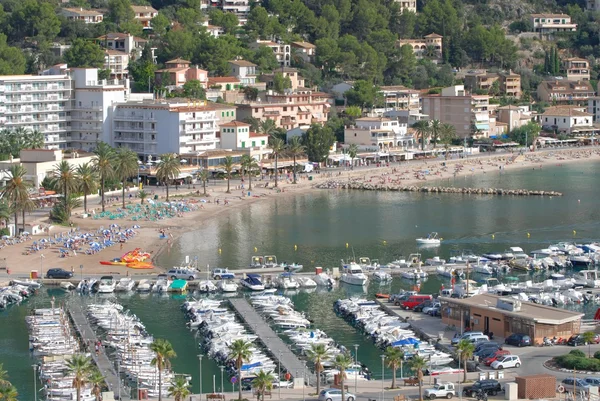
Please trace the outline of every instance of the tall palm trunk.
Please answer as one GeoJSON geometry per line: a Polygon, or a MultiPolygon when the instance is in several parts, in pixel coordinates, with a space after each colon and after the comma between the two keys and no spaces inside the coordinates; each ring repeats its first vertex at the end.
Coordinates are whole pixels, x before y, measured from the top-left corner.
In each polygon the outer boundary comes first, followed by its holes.
{"type": "Polygon", "coordinates": [[[248,174],[249,184],[249,188],[247,189],[252,190],[252,170],[250,170],[248,174]]]}
{"type": "Polygon", "coordinates": [[[393,375],[391,388],[394,389],[396,386],[396,372],[397,368],[396,364],[392,364],[392,367],[393,375]]]}
{"type": "Polygon", "coordinates": [[[78,400],[82,399],[81,398],[81,387],[80,383],[77,383],[76,390],[77,401],[78,400]]]}
{"type": "Polygon", "coordinates": [[[101,178],[101,196],[102,212],[106,211],[105,210],[105,181],[104,174],[101,178]]]}
{"type": "Polygon", "coordinates": [[[293,160],[293,178],[293,184],[295,184],[297,183],[296,178],[296,156],[294,153],[293,160]]]}
{"type": "Polygon", "coordinates": [[[87,213],[87,194],[88,193],[84,192],[84,213],[87,213]]]}
{"type": "Polygon", "coordinates": [[[25,208],[23,208],[22,213],[22,230],[25,231],[25,208]]]}
{"type": "Polygon", "coordinates": [[[278,187],[278,155],[276,155],[275,158],[275,187],[278,187]]]}
{"type": "Polygon", "coordinates": [[[206,180],[203,180],[203,188],[204,194],[202,195],[206,196],[207,195],[206,190],[206,180]]]}
{"type": "Polygon", "coordinates": [[[237,372],[238,390],[238,400],[242,401],[242,392],[241,373],[241,368],[243,364],[243,360],[241,358],[237,358],[239,359],[236,361],[237,372]]]}
{"type": "Polygon", "coordinates": [[[158,400],[161,401],[162,401],[162,363],[160,363],[158,364],[159,368],[159,395],[158,400]]]}
{"type": "MultiPolygon", "coordinates": [[[[422,388],[423,374],[422,370],[419,370],[417,375],[419,388],[419,400],[422,401],[423,401],[422,388]]],[[[466,369],[465,370],[466,372],[466,369]]]]}
{"type": "Polygon", "coordinates": [[[422,146],[422,150],[424,150],[424,144],[425,136],[425,132],[422,132],[421,136],[422,146]]]}
{"type": "Polygon", "coordinates": [[[320,376],[321,370],[320,361],[317,361],[317,365],[315,370],[316,372],[316,383],[317,397],[318,397],[320,393],[321,375],[320,376]]]}
{"type": "Polygon", "coordinates": [[[17,211],[15,207],[14,218],[14,236],[16,236],[18,231],[18,209],[17,211]]]}
{"type": "Polygon", "coordinates": [[[340,375],[341,393],[341,400],[346,400],[345,393],[344,378],[345,374],[345,370],[340,370],[340,375]]]}
{"type": "Polygon", "coordinates": [[[463,382],[465,382],[466,384],[467,378],[467,357],[463,358],[463,365],[464,369],[463,382]]]}
{"type": "Polygon", "coordinates": [[[165,183],[166,189],[166,200],[168,203],[169,199],[169,188],[168,183],[165,183]]]}
{"type": "Polygon", "coordinates": [[[125,180],[123,180],[122,187],[122,204],[123,210],[125,207],[125,180]]]}
{"type": "Polygon", "coordinates": [[[230,181],[231,177],[230,174],[228,174],[227,179],[227,191],[225,192],[230,193],[230,181]]]}

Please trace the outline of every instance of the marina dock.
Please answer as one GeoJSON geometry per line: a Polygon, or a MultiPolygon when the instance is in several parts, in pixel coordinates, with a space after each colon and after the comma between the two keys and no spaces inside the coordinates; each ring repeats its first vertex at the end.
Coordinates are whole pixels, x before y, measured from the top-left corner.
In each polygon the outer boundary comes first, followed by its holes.
{"type": "Polygon", "coordinates": [[[300,378],[304,373],[307,384],[316,383],[316,377],[306,365],[306,363],[300,360],[290,349],[288,344],[284,343],[282,339],[271,329],[265,321],[248,302],[245,298],[232,298],[229,301],[236,313],[258,337],[274,358],[280,362],[281,366],[295,378],[300,378]]]}
{"type": "MultiPolygon", "coordinates": [[[[119,395],[121,400],[130,400],[130,396],[129,391],[123,387],[119,376],[115,370],[113,365],[107,356],[105,352],[101,349],[100,353],[96,356],[94,352],[90,352],[92,358],[105,379],[107,385],[110,391],[113,391],[115,398],[119,395]]],[[[85,314],[85,311],[81,302],[73,301],[67,303],[67,309],[75,328],[84,342],[89,343],[96,343],[98,339],[85,314]]]]}

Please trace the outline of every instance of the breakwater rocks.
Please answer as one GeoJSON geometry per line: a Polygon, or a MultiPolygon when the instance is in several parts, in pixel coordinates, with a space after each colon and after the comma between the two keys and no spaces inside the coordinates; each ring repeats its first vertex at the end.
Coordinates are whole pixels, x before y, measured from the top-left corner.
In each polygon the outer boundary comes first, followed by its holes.
{"type": "Polygon", "coordinates": [[[320,189],[349,189],[354,190],[377,191],[411,192],[434,193],[444,193],[463,194],[486,195],[515,196],[562,196],[562,192],[550,191],[545,191],[518,189],[480,188],[456,187],[430,186],[401,186],[390,184],[376,184],[357,181],[339,181],[331,180],[315,186],[320,189]]]}

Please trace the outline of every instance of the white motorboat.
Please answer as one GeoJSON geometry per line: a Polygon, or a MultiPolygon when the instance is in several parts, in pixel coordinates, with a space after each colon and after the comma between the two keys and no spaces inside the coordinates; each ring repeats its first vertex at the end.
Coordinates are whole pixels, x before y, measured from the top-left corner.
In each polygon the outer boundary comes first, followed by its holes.
{"type": "Polygon", "coordinates": [[[198,291],[202,292],[203,293],[210,293],[215,292],[219,289],[218,288],[211,280],[203,280],[198,283],[198,291]]]}
{"type": "Polygon", "coordinates": [[[378,270],[373,273],[373,280],[380,282],[389,282],[393,280],[393,278],[390,274],[386,272],[381,270],[378,270]]]}
{"type": "Polygon", "coordinates": [[[494,271],[492,267],[491,267],[487,264],[477,264],[471,267],[474,273],[476,273],[486,275],[492,275],[494,271]]]}
{"type": "Polygon", "coordinates": [[[469,280],[462,280],[454,285],[453,293],[457,295],[460,298],[470,297],[479,294],[480,288],[479,284],[476,281],[468,279],[469,280]]]}
{"type": "Polygon", "coordinates": [[[226,293],[233,293],[238,291],[238,285],[235,281],[231,280],[222,280],[218,282],[217,286],[220,291],[226,293]]]}
{"type": "Polygon", "coordinates": [[[592,261],[592,260],[589,256],[584,254],[580,255],[577,255],[573,254],[575,255],[570,255],[568,258],[569,262],[571,263],[573,267],[587,267],[591,265],[592,261]]]}
{"type": "Polygon", "coordinates": [[[465,274],[461,271],[459,271],[452,265],[440,265],[436,267],[436,273],[437,275],[442,277],[451,278],[461,277],[465,274]]]}
{"type": "Polygon", "coordinates": [[[135,281],[132,278],[128,277],[122,277],[118,282],[115,288],[115,291],[132,291],[135,285],[135,281]]]}
{"type": "Polygon", "coordinates": [[[433,256],[435,257],[430,258],[425,261],[425,265],[430,266],[437,266],[442,265],[446,263],[446,260],[442,259],[438,256],[433,256]]]}
{"type": "Polygon", "coordinates": [[[429,234],[428,233],[427,237],[421,238],[417,238],[416,240],[417,244],[422,245],[440,245],[441,243],[441,238],[438,237],[438,233],[437,232],[433,232],[429,234]]]}
{"type": "Polygon", "coordinates": [[[279,287],[278,288],[286,290],[287,289],[296,289],[300,287],[300,285],[293,275],[290,273],[283,273],[278,277],[276,278],[275,282],[275,286],[279,287]]]}
{"type": "Polygon", "coordinates": [[[326,273],[325,272],[321,272],[312,277],[313,281],[319,286],[329,287],[330,288],[335,286],[335,280],[326,273]]]}
{"type": "Polygon", "coordinates": [[[574,278],[576,286],[581,286],[591,288],[600,288],[600,280],[598,276],[598,270],[582,270],[577,272],[574,278]]]}
{"type": "Polygon", "coordinates": [[[295,278],[297,279],[296,280],[302,288],[313,288],[317,287],[317,284],[312,278],[308,277],[299,276],[295,278]]]}
{"type": "Polygon", "coordinates": [[[137,292],[150,292],[152,287],[152,284],[150,280],[146,279],[143,279],[139,281],[137,288],[137,292]]]}
{"type": "Polygon", "coordinates": [[[70,282],[64,281],[63,280],[60,284],[60,287],[65,290],[69,291],[74,289],[76,288],[74,284],[70,282]]]}
{"type": "Polygon", "coordinates": [[[83,293],[87,293],[91,292],[93,287],[94,288],[97,284],[97,280],[93,278],[84,278],[83,280],[78,283],[76,290],[79,292],[83,293]]]}
{"type": "Polygon", "coordinates": [[[414,269],[402,271],[401,273],[401,277],[405,279],[414,280],[424,279],[428,278],[428,273],[424,271],[420,268],[416,269],[414,269]]]}
{"type": "Polygon", "coordinates": [[[28,279],[23,280],[21,279],[15,279],[11,280],[13,284],[15,284],[19,285],[36,289],[41,287],[41,283],[28,279]]]}
{"type": "Polygon", "coordinates": [[[343,265],[343,269],[344,273],[341,276],[340,281],[347,284],[359,286],[363,286],[367,284],[368,278],[363,272],[362,268],[357,264],[353,262],[348,263],[350,264],[343,265]]]}
{"type": "Polygon", "coordinates": [[[359,261],[358,264],[363,270],[368,271],[374,271],[380,268],[380,265],[377,260],[375,260],[371,261],[370,258],[366,257],[359,257],[359,261]]]}
{"type": "Polygon", "coordinates": [[[277,260],[276,256],[272,255],[267,255],[265,256],[264,257],[264,268],[273,268],[280,267],[277,261],[277,260]]]}
{"type": "Polygon", "coordinates": [[[116,283],[113,277],[114,276],[101,276],[97,291],[99,293],[112,293],[114,292],[116,287],[116,283]]]}
{"type": "Polygon", "coordinates": [[[157,276],[157,280],[156,282],[152,288],[152,291],[155,292],[163,293],[167,292],[169,288],[173,281],[169,279],[168,275],[164,274],[160,274],[157,276]]]}
{"type": "Polygon", "coordinates": [[[285,262],[282,262],[280,266],[287,272],[297,272],[303,269],[303,265],[295,263],[289,264],[285,262]]]}
{"type": "Polygon", "coordinates": [[[253,291],[261,291],[265,290],[265,286],[261,280],[261,276],[257,274],[246,274],[246,278],[240,280],[240,284],[244,287],[253,291]]]}

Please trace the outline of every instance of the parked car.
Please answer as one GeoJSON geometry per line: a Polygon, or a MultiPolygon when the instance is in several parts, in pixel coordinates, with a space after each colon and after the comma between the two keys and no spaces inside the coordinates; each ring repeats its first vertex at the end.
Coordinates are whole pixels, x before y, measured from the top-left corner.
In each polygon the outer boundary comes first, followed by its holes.
{"type": "Polygon", "coordinates": [[[495,395],[503,390],[500,384],[497,380],[490,379],[488,380],[480,380],[475,382],[472,386],[468,386],[463,388],[463,395],[475,397],[478,392],[482,391],[486,394],[491,395],[495,395]]]}
{"type": "Polygon", "coordinates": [[[502,349],[502,346],[498,343],[493,341],[490,341],[486,342],[481,342],[477,344],[476,343],[475,352],[485,349],[502,349]]]}
{"type": "Polygon", "coordinates": [[[213,269],[212,274],[213,279],[217,280],[226,279],[234,279],[235,277],[234,273],[230,272],[227,268],[216,268],[218,269],[213,269]]]}
{"type": "Polygon", "coordinates": [[[562,381],[558,387],[558,392],[566,392],[564,391],[571,392],[575,391],[578,393],[588,393],[590,389],[591,385],[582,378],[567,378],[562,381]]]}
{"type": "Polygon", "coordinates": [[[429,310],[428,310],[427,314],[431,315],[429,316],[440,317],[441,315],[441,305],[436,305],[429,310]]]}
{"type": "Polygon", "coordinates": [[[484,342],[488,342],[490,341],[488,336],[486,335],[477,335],[469,337],[468,341],[469,341],[474,344],[476,344],[484,342]]]}
{"type": "Polygon", "coordinates": [[[415,306],[413,310],[416,312],[423,312],[423,309],[426,307],[430,307],[433,303],[433,301],[431,300],[426,300],[420,304],[416,306],[415,306]]]}
{"type": "Polygon", "coordinates": [[[50,268],[46,273],[46,278],[53,279],[66,279],[71,278],[73,277],[73,273],[69,271],[67,271],[61,268],[50,268]]]}
{"type": "Polygon", "coordinates": [[[600,377],[587,377],[583,379],[592,386],[595,386],[600,387],[600,377]]]}
{"type": "MultiPolygon", "coordinates": [[[[567,344],[568,345],[574,346],[587,345],[587,343],[585,342],[582,334],[577,334],[573,335],[568,339],[567,344]]],[[[595,335],[593,342],[593,343],[597,344],[600,343],[600,335],[595,335]]]]}
{"type": "Polygon", "coordinates": [[[197,271],[190,269],[178,268],[174,268],[169,270],[166,274],[172,279],[195,280],[197,277],[197,271]]]}
{"type": "Polygon", "coordinates": [[[472,331],[464,333],[462,336],[458,336],[453,338],[452,337],[451,344],[454,345],[458,344],[459,341],[463,339],[468,339],[472,336],[479,335],[483,335],[483,332],[479,331],[472,331]]]}
{"type": "MultiPolygon", "coordinates": [[[[342,395],[340,389],[329,388],[331,389],[324,389],[319,393],[318,401],[342,401],[342,395]]],[[[348,392],[345,392],[346,401],[353,401],[356,399],[355,395],[348,392]]]]}
{"type": "Polygon", "coordinates": [[[426,389],[424,392],[424,397],[428,399],[432,400],[436,398],[444,398],[451,399],[452,397],[457,395],[454,383],[447,382],[445,383],[438,383],[433,386],[433,388],[426,389]]]}
{"type": "MultiPolygon", "coordinates": [[[[431,295],[411,295],[409,298],[399,304],[406,310],[408,310],[412,309],[416,306],[427,300],[431,300],[433,299],[431,295]]],[[[396,302],[394,303],[397,305],[400,303],[396,302]]]]}
{"type": "Polygon", "coordinates": [[[487,366],[489,366],[494,362],[500,358],[507,355],[510,355],[510,351],[506,350],[496,350],[496,351],[487,357],[483,359],[483,363],[487,366]]]}
{"type": "Polygon", "coordinates": [[[530,336],[525,334],[517,333],[516,333],[509,335],[505,340],[506,344],[515,346],[519,347],[526,346],[530,346],[532,345],[532,341],[530,336]]]}
{"type": "Polygon", "coordinates": [[[522,364],[519,356],[513,355],[506,355],[499,358],[490,365],[490,367],[497,370],[501,369],[512,368],[512,367],[519,368],[522,364]]]}
{"type": "Polygon", "coordinates": [[[434,308],[438,307],[438,308],[442,305],[438,302],[435,302],[435,301],[429,306],[427,306],[422,309],[422,312],[426,314],[429,314],[429,311],[434,308]]]}

